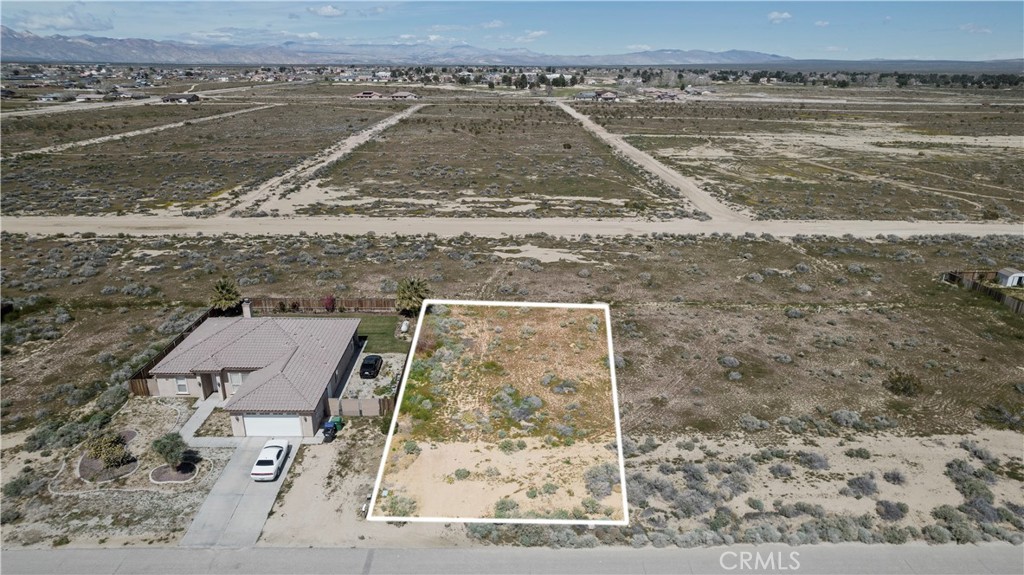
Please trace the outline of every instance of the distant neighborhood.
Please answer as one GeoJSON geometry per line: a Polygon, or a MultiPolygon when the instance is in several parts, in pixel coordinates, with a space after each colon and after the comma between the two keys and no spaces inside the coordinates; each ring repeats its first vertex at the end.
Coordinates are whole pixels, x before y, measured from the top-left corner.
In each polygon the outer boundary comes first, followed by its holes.
{"type": "Polygon", "coordinates": [[[528,91],[545,95],[612,103],[624,98],[635,100],[674,101],[684,97],[711,96],[716,93],[715,86],[730,84],[755,84],[763,86],[808,85],[840,88],[855,87],[910,87],[922,85],[998,88],[1020,82],[1020,76],[1002,75],[815,72],[694,68],[620,67],[596,68],[583,67],[429,66],[401,67],[375,66],[299,66],[253,67],[201,66],[173,67],[108,65],[29,64],[7,63],[0,67],[1,97],[5,100],[17,99],[41,102],[91,102],[159,98],[166,103],[194,103],[198,97],[193,94],[165,94],[168,87],[190,82],[212,90],[211,84],[227,87],[249,84],[304,83],[319,82],[340,85],[375,86],[351,98],[370,100],[412,100],[421,97],[412,90],[416,87],[445,86],[512,91],[528,91]]]}

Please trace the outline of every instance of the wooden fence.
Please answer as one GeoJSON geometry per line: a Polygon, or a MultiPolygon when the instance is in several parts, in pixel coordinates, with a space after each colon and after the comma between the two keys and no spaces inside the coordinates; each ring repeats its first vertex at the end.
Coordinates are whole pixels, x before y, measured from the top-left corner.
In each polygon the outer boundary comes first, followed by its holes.
{"type": "Polygon", "coordinates": [[[1024,315],[1024,301],[1012,295],[1008,294],[1002,289],[987,284],[997,279],[997,272],[989,270],[957,270],[942,273],[942,281],[964,287],[984,294],[994,299],[1010,309],[1014,314],[1024,315]]]}
{"type": "MultiPolygon", "coordinates": [[[[323,298],[293,298],[255,297],[251,300],[251,308],[254,315],[266,315],[282,313],[322,314],[330,313],[324,304],[323,298]]],[[[383,313],[396,313],[395,298],[335,298],[334,312],[383,313]]]]}
{"type": "Polygon", "coordinates": [[[149,396],[150,394],[148,385],[149,371],[204,321],[211,315],[212,308],[208,309],[190,324],[155,356],[134,373],[128,381],[131,393],[138,396],[149,396]]]}

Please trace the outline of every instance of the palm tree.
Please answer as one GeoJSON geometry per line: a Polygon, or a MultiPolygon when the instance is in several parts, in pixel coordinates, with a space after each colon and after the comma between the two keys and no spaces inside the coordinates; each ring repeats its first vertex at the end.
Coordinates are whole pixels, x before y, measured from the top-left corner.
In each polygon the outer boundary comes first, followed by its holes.
{"type": "Polygon", "coordinates": [[[241,300],[241,296],[235,283],[224,275],[214,286],[214,295],[211,304],[213,308],[223,312],[231,309],[237,306],[241,300]]]}
{"type": "Polygon", "coordinates": [[[428,298],[430,294],[430,290],[429,286],[425,280],[421,278],[407,278],[400,281],[397,287],[396,300],[396,308],[402,315],[412,315],[418,313],[424,299],[428,298]]]}

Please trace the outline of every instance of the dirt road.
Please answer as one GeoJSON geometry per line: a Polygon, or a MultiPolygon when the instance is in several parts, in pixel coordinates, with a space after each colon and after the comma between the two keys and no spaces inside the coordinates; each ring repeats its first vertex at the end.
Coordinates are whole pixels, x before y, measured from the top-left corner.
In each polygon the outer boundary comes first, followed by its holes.
{"type": "MultiPolygon", "coordinates": [[[[258,188],[242,197],[239,204],[235,208],[242,211],[248,208],[260,206],[269,209],[276,207],[286,207],[291,203],[285,198],[274,198],[275,195],[288,187],[304,183],[318,170],[341,159],[358,147],[368,142],[382,132],[426,106],[426,104],[419,104],[391,116],[349,137],[335,145],[322,151],[281,174],[263,182],[258,188]],[[272,205],[262,205],[272,199],[275,201],[272,205]]],[[[227,215],[222,213],[222,218],[227,215]]]]}
{"type": "Polygon", "coordinates": [[[579,120],[586,129],[630,159],[661,179],[671,186],[676,188],[697,208],[721,223],[729,222],[734,223],[750,221],[749,215],[729,208],[719,202],[690,179],[683,176],[666,166],[651,156],[629,144],[620,136],[610,133],[587,116],[577,111],[563,101],[553,101],[553,103],[575,119],[579,120]]]}
{"type": "Polygon", "coordinates": [[[4,217],[0,226],[4,231],[14,233],[45,234],[88,232],[107,235],[121,233],[137,235],[202,234],[206,235],[233,234],[294,235],[300,232],[324,234],[362,234],[372,231],[379,234],[435,234],[442,237],[456,236],[466,232],[479,237],[500,237],[545,232],[553,235],[576,236],[583,234],[611,236],[652,233],[700,234],[727,233],[738,235],[748,232],[784,237],[811,235],[874,237],[879,234],[906,237],[915,235],[960,234],[979,236],[994,234],[1024,234],[1024,224],[918,221],[852,221],[830,220],[804,221],[779,220],[759,221],[715,220],[703,222],[694,220],[652,221],[638,219],[534,218],[452,218],[434,217],[378,218],[352,216],[276,218],[212,218],[200,219],[177,216],[44,216],[4,217]]]}

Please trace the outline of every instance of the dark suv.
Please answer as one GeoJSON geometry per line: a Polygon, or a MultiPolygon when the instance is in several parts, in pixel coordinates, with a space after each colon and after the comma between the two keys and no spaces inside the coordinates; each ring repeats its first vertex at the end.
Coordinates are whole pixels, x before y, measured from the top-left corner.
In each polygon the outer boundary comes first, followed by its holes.
{"type": "Polygon", "coordinates": [[[381,356],[377,355],[369,355],[364,358],[360,368],[360,377],[364,379],[376,378],[383,364],[383,360],[381,356]]]}

